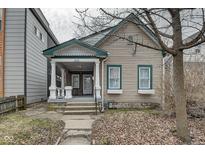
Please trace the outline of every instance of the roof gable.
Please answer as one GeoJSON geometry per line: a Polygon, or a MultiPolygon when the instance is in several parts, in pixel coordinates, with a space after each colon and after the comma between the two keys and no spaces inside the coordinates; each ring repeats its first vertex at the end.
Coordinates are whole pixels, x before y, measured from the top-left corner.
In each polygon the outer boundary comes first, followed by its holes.
{"type": "Polygon", "coordinates": [[[150,28],[145,25],[141,20],[132,13],[128,15],[125,19],[126,20],[123,20],[117,24],[117,25],[113,27],[111,31],[107,34],[95,44],[96,47],[100,46],[107,38],[117,31],[125,24],[129,22],[129,20],[134,21],[132,22],[136,22],[136,25],[139,24],[138,26],[152,41],[158,46],[160,46],[158,42],[158,40],[154,33],[150,30],[150,28]]]}
{"type": "Polygon", "coordinates": [[[61,56],[66,56],[67,53],[67,56],[71,56],[76,55],[77,57],[77,50],[70,50],[70,53],[68,53],[69,51],[68,49],[75,46],[78,46],[86,50],[80,51],[82,56],[93,56],[102,58],[107,57],[108,53],[105,50],[94,47],[88,44],[76,39],[73,39],[66,42],[60,44],[51,48],[49,48],[43,51],[43,54],[48,57],[61,56]],[[67,50],[64,49],[66,48],[67,50]]]}

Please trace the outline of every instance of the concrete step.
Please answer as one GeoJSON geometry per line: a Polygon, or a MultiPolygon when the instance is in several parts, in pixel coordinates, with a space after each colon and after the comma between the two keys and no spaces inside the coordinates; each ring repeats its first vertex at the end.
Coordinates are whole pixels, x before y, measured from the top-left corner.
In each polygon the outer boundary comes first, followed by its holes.
{"type": "Polygon", "coordinates": [[[60,108],[66,110],[64,111],[73,110],[95,110],[96,108],[96,106],[67,106],[63,108],[60,108]]]}
{"type": "MultiPolygon", "coordinates": [[[[92,115],[96,114],[96,110],[72,110],[70,111],[64,111],[63,114],[66,115],[92,115]]],[[[98,112],[99,112],[99,111],[98,110],[98,112]]]]}
{"type": "Polygon", "coordinates": [[[67,101],[66,106],[94,106],[97,104],[94,102],[68,102],[67,101]]]}

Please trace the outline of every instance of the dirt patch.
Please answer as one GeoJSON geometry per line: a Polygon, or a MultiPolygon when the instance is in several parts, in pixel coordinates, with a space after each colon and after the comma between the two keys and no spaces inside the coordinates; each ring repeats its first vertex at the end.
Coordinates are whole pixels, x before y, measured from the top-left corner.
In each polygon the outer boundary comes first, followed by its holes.
{"type": "MultiPolygon", "coordinates": [[[[143,111],[130,111],[124,110],[126,111],[120,110],[121,111],[115,110],[117,111],[110,111],[106,113],[103,117],[95,121],[93,125],[92,133],[91,137],[93,142],[96,144],[134,144],[132,145],[141,144],[151,145],[154,144],[183,144],[176,135],[175,118],[172,118],[164,116],[158,111],[151,111],[147,110],[143,111]]],[[[199,118],[189,119],[189,126],[191,133],[192,140],[192,144],[205,144],[205,119],[199,118]]]]}
{"type": "Polygon", "coordinates": [[[13,144],[17,145],[22,144],[29,144],[33,145],[42,144],[55,144],[55,143],[60,135],[64,128],[65,124],[63,121],[58,120],[44,119],[40,118],[40,119],[35,118],[35,119],[22,113],[13,113],[5,115],[1,115],[0,118],[0,144],[13,144]]]}

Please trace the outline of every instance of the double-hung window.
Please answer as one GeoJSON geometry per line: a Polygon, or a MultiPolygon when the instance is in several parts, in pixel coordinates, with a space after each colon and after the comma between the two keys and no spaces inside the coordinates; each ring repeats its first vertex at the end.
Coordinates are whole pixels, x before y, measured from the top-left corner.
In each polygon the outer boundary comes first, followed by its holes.
{"type": "Polygon", "coordinates": [[[2,30],[2,22],[3,10],[4,9],[0,8],[0,33],[2,30]]]}
{"type": "Polygon", "coordinates": [[[150,65],[138,65],[138,89],[141,90],[147,90],[152,89],[152,66],[150,65]]]}
{"type": "Polygon", "coordinates": [[[108,65],[107,70],[108,68],[108,89],[113,90],[111,89],[115,90],[118,90],[122,88],[121,86],[122,80],[121,65],[108,65]]]}

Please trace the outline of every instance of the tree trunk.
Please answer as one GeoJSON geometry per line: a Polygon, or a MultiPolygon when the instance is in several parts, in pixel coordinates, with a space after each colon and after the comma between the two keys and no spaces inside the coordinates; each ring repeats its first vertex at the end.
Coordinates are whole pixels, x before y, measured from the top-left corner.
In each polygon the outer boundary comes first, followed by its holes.
{"type": "Polygon", "coordinates": [[[187,117],[186,104],[185,92],[184,85],[184,77],[183,58],[183,53],[182,51],[178,51],[176,56],[173,57],[173,80],[174,88],[173,86],[174,92],[174,99],[176,110],[176,122],[177,134],[181,139],[189,144],[191,141],[190,135],[189,133],[187,117]]]}

